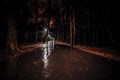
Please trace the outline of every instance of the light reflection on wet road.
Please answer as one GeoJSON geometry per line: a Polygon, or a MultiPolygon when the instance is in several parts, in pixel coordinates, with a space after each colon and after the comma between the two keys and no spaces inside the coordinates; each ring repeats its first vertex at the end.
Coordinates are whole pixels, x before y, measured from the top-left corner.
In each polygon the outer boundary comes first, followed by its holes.
{"type": "MultiPolygon", "coordinates": [[[[117,78],[118,76],[114,74],[117,74],[119,68],[116,68],[119,66],[120,68],[120,66],[119,62],[112,61],[98,56],[92,55],[82,51],[75,49],[73,49],[67,46],[61,46],[55,45],[55,46],[54,50],[51,49],[49,53],[49,49],[44,47],[40,47],[33,51],[34,52],[24,54],[11,60],[7,61],[7,67],[5,75],[7,80],[115,80],[116,76],[117,78]]],[[[4,80],[5,80],[5,79],[1,79],[4,80]]]]}

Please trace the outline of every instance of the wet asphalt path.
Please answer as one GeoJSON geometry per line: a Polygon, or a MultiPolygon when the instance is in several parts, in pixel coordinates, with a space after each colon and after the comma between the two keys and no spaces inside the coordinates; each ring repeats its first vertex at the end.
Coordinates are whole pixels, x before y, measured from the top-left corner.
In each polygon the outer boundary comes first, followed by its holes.
{"type": "Polygon", "coordinates": [[[54,49],[55,50],[50,51],[50,53],[48,49],[41,47],[38,48],[32,52],[21,55],[15,58],[0,62],[0,80],[120,80],[120,70],[119,72],[120,66],[120,62],[113,61],[108,59],[104,58],[94,55],[88,53],[75,49],[73,49],[67,46],[60,46],[56,45],[54,49]],[[119,79],[116,79],[117,78],[119,79]]]}

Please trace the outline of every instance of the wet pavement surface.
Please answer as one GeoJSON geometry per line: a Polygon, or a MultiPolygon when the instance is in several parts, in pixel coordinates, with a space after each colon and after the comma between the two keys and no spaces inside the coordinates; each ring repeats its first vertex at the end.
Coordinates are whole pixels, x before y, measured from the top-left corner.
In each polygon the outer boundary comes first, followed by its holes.
{"type": "Polygon", "coordinates": [[[27,53],[11,59],[4,61],[0,62],[0,80],[120,80],[120,70],[119,72],[120,66],[120,62],[113,61],[108,59],[104,58],[94,55],[88,53],[75,49],[73,49],[67,46],[62,46],[55,45],[54,49],[50,47],[49,48],[45,46],[37,48],[33,52],[27,53]]]}

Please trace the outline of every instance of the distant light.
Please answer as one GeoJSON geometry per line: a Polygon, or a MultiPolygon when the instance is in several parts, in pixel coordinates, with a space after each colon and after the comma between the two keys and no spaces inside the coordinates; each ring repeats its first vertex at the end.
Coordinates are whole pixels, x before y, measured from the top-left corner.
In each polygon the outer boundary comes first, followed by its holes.
{"type": "Polygon", "coordinates": [[[45,33],[47,30],[47,28],[44,28],[45,33]]]}

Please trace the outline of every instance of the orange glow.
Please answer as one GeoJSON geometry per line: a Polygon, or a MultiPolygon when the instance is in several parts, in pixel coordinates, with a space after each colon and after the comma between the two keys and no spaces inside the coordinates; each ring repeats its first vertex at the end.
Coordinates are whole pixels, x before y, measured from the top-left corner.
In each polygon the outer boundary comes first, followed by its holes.
{"type": "Polygon", "coordinates": [[[53,18],[51,18],[50,22],[49,25],[50,23],[50,27],[51,29],[54,24],[54,22],[53,18]]]}
{"type": "Polygon", "coordinates": [[[36,65],[39,63],[36,61],[32,62],[36,65]]]}
{"type": "Polygon", "coordinates": [[[39,16],[37,20],[40,21],[42,21],[44,19],[40,17],[39,16]]]}

